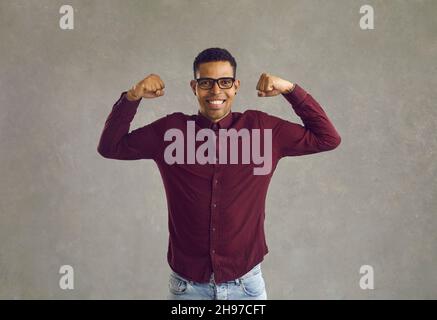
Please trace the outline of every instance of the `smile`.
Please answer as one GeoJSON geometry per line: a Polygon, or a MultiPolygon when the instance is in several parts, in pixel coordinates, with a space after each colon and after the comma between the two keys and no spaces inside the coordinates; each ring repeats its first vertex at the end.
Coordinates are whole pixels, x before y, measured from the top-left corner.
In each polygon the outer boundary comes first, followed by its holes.
{"type": "Polygon", "coordinates": [[[219,105],[225,104],[223,103],[227,100],[205,100],[211,105],[216,105],[221,106],[219,105]]]}

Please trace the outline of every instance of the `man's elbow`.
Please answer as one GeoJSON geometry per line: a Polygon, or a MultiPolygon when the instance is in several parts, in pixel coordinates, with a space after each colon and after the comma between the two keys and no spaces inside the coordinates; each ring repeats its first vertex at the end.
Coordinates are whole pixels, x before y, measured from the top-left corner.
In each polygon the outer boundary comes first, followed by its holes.
{"type": "Polygon", "coordinates": [[[102,157],[110,159],[111,157],[110,153],[100,145],[97,147],[97,151],[102,157]]]}
{"type": "Polygon", "coordinates": [[[338,134],[336,137],[333,137],[328,140],[324,142],[322,147],[323,151],[328,151],[336,149],[341,143],[341,138],[338,134]]]}

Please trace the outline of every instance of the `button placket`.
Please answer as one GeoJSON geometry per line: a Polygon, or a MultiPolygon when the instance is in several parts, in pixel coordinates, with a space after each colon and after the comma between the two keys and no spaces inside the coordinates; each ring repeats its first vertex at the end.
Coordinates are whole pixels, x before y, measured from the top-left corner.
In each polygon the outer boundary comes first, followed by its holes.
{"type": "Polygon", "coordinates": [[[216,168],[219,164],[219,149],[220,151],[219,144],[219,133],[218,135],[219,131],[217,130],[213,131],[215,132],[215,146],[216,148],[215,153],[216,151],[215,156],[215,166],[216,168]]]}
{"type": "Polygon", "coordinates": [[[215,131],[216,135],[216,162],[214,165],[214,171],[211,182],[212,186],[211,205],[211,209],[210,242],[210,248],[211,256],[213,267],[215,270],[217,262],[215,261],[216,255],[216,248],[215,244],[217,241],[219,235],[217,231],[217,227],[219,216],[218,207],[220,188],[219,182],[221,171],[218,161],[219,161],[218,131],[215,131]]]}

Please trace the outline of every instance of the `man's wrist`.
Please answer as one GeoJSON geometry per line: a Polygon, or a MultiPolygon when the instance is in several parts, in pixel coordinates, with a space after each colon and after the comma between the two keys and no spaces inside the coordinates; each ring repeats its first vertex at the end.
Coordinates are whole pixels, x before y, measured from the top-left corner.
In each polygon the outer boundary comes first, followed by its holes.
{"type": "Polygon", "coordinates": [[[294,89],[296,85],[295,83],[291,83],[290,87],[283,91],[282,94],[287,94],[293,92],[294,89]]]}
{"type": "Polygon", "coordinates": [[[126,98],[130,101],[137,101],[142,97],[139,97],[135,96],[135,95],[132,91],[132,89],[128,90],[126,94],[126,98]]]}

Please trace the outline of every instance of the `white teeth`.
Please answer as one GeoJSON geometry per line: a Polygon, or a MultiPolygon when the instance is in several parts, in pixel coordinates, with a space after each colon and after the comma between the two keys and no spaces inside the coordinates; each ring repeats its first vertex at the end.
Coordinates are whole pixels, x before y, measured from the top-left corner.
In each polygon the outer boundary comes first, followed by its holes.
{"type": "Polygon", "coordinates": [[[212,100],[214,101],[209,101],[209,103],[214,104],[218,104],[216,105],[221,104],[225,101],[223,100],[212,100]]]}

